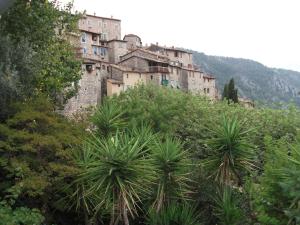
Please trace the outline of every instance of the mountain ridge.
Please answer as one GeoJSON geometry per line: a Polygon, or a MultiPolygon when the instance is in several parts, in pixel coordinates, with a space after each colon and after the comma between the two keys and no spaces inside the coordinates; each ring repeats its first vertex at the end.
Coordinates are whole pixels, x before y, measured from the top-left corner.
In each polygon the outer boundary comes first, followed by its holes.
{"type": "Polygon", "coordinates": [[[200,67],[204,72],[209,73],[216,77],[216,82],[219,92],[222,93],[224,85],[228,82],[230,78],[234,78],[237,87],[239,91],[239,96],[249,98],[255,101],[258,101],[268,105],[275,103],[281,103],[285,104],[292,101],[297,105],[300,106],[300,72],[288,69],[267,67],[261,63],[251,59],[237,58],[231,57],[207,55],[201,52],[190,50],[194,56],[194,63],[200,67]]]}

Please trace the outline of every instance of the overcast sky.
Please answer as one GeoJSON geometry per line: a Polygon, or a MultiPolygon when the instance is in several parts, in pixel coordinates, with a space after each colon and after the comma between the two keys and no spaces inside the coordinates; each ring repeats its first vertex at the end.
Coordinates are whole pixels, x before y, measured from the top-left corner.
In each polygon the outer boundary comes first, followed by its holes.
{"type": "MultiPolygon", "coordinates": [[[[85,10],[90,14],[96,13],[96,15],[108,17],[112,16],[122,20],[122,35],[132,33],[139,35],[142,39],[143,43],[158,43],[162,45],[183,47],[199,51],[211,55],[228,56],[252,59],[260,62],[270,67],[291,69],[300,71],[300,0],[180,0],[108,0],[104,1],[98,0],[75,0],[75,9],[81,11],[85,10]]],[[[61,0],[61,2],[68,2],[68,0],[61,0]]]]}

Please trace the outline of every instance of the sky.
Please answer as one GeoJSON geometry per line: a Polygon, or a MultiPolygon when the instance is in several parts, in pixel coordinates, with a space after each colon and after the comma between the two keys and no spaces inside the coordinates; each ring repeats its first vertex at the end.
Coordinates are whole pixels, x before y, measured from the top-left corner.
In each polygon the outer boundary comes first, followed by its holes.
{"type": "MultiPolygon", "coordinates": [[[[108,0],[104,1],[98,0],[74,0],[74,8],[79,11],[87,10],[88,15],[96,13],[97,16],[112,17],[122,20],[122,35],[132,33],[136,34],[142,38],[143,44],[148,44],[157,42],[161,45],[182,47],[202,52],[209,55],[213,55],[233,57],[252,59],[260,62],[267,66],[272,67],[290,69],[300,71],[300,0],[294,0],[180,0],[108,0]]],[[[68,0],[59,0],[63,3],[68,2],[68,0]]]]}

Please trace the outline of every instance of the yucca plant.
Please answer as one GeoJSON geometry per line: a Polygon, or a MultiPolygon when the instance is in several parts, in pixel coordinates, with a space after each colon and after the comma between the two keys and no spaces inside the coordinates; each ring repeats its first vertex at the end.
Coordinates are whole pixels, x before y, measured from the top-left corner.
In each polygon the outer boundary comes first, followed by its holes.
{"type": "Polygon", "coordinates": [[[241,210],[238,206],[236,201],[232,194],[232,190],[229,186],[225,186],[227,187],[220,188],[217,193],[216,197],[214,199],[215,202],[214,211],[213,211],[215,215],[218,219],[220,224],[225,225],[230,225],[243,224],[242,221],[243,215],[241,210]]]}
{"type": "Polygon", "coordinates": [[[150,211],[149,215],[147,219],[147,225],[200,225],[199,221],[200,217],[198,213],[196,212],[195,208],[190,206],[187,204],[172,203],[158,213],[154,211],[150,211]]]}
{"type": "Polygon", "coordinates": [[[93,124],[96,128],[98,133],[102,136],[104,137],[108,137],[115,134],[117,130],[120,130],[125,128],[127,123],[126,122],[124,118],[125,113],[119,105],[115,102],[111,100],[105,100],[99,107],[94,114],[91,119],[93,124]]]}
{"type": "Polygon", "coordinates": [[[188,151],[184,150],[181,142],[177,139],[166,137],[162,140],[158,139],[157,138],[151,148],[154,165],[158,174],[157,179],[155,183],[155,199],[153,205],[157,213],[165,206],[169,204],[172,200],[179,199],[183,199],[187,198],[187,194],[189,190],[189,184],[190,180],[189,178],[190,172],[189,167],[191,163],[189,159],[189,155],[188,151]]]}
{"type": "Polygon", "coordinates": [[[210,130],[212,137],[206,143],[211,152],[210,156],[204,161],[204,165],[210,176],[214,176],[216,181],[223,184],[228,184],[237,183],[241,186],[242,180],[241,173],[249,172],[254,169],[254,154],[253,147],[247,139],[247,134],[252,130],[248,130],[243,127],[243,123],[239,122],[236,118],[228,118],[224,116],[221,125],[216,125],[214,129],[210,130]]]}
{"type": "Polygon", "coordinates": [[[74,149],[73,156],[76,164],[80,171],[78,176],[71,184],[68,188],[72,193],[69,197],[70,204],[69,209],[73,208],[78,212],[83,212],[84,216],[84,220],[86,225],[90,224],[92,217],[96,214],[95,211],[96,204],[101,200],[97,192],[90,193],[89,191],[91,183],[82,176],[92,165],[96,160],[94,151],[89,144],[84,144],[81,149],[74,149]]]}
{"type": "Polygon", "coordinates": [[[95,154],[95,159],[87,169],[86,171],[81,174],[82,179],[89,182],[90,186],[88,195],[95,193],[101,193],[101,200],[97,202],[96,207],[97,212],[100,208],[108,209],[111,213],[111,224],[116,224],[121,220],[125,225],[129,225],[129,216],[133,217],[138,214],[138,205],[141,201],[142,197],[150,193],[150,185],[154,178],[154,172],[147,146],[150,140],[145,137],[142,140],[139,136],[131,135],[129,132],[123,133],[118,132],[110,138],[103,139],[94,136],[88,141],[95,154]]]}

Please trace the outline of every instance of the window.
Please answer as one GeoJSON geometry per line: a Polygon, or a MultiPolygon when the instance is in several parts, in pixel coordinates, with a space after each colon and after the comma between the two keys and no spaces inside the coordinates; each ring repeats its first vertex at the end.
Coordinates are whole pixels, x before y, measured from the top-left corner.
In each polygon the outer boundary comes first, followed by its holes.
{"type": "Polygon", "coordinates": [[[100,55],[104,57],[105,55],[106,57],[107,50],[106,52],[106,48],[100,48],[100,55]]]}
{"type": "Polygon", "coordinates": [[[206,88],[204,88],[204,92],[206,95],[206,88]]]}
{"type": "Polygon", "coordinates": [[[118,84],[118,87],[120,87],[120,84],[118,84]]]}
{"type": "Polygon", "coordinates": [[[97,50],[98,50],[96,46],[93,46],[93,52],[95,56],[96,54],[97,56],[98,52],[97,50]]]}
{"type": "Polygon", "coordinates": [[[105,21],[103,24],[103,28],[106,28],[107,24],[105,21]]]}
{"type": "Polygon", "coordinates": [[[170,67],[171,73],[173,73],[173,67],[170,67]]]}
{"type": "Polygon", "coordinates": [[[101,33],[100,35],[100,39],[103,40],[107,40],[107,33],[101,33]]]}
{"type": "Polygon", "coordinates": [[[97,41],[97,36],[99,35],[95,34],[92,34],[92,39],[93,41],[97,41]]]}
{"type": "Polygon", "coordinates": [[[141,77],[141,72],[139,75],[140,79],[141,77]]]}
{"type": "Polygon", "coordinates": [[[179,72],[179,69],[177,67],[176,69],[176,73],[178,76],[179,72]]]}
{"type": "Polygon", "coordinates": [[[82,43],[86,43],[87,39],[87,37],[86,33],[82,33],[81,37],[81,41],[82,43]]]}
{"type": "Polygon", "coordinates": [[[106,69],[105,65],[102,65],[102,70],[105,70],[106,69]]]}
{"type": "Polygon", "coordinates": [[[151,75],[150,79],[153,80],[153,75],[151,75]]]}
{"type": "Polygon", "coordinates": [[[167,80],[166,75],[167,74],[163,74],[161,75],[162,79],[163,80],[167,80]]]}
{"type": "Polygon", "coordinates": [[[93,68],[93,66],[89,64],[86,65],[86,69],[90,74],[92,72],[93,68]]]}
{"type": "Polygon", "coordinates": [[[123,43],[121,42],[119,42],[119,48],[123,48],[123,43]]]}
{"type": "Polygon", "coordinates": [[[128,78],[128,74],[126,74],[126,78],[128,78]]]}
{"type": "Polygon", "coordinates": [[[102,22],[100,20],[98,23],[99,28],[100,27],[102,27],[102,22]]]}
{"type": "Polygon", "coordinates": [[[87,22],[89,26],[91,24],[92,23],[88,20],[87,22]]]}
{"type": "Polygon", "coordinates": [[[207,92],[208,94],[210,90],[208,89],[210,88],[207,88],[207,92]]]}
{"type": "Polygon", "coordinates": [[[83,54],[87,54],[87,48],[85,47],[83,47],[82,52],[83,50],[83,54]]]}
{"type": "Polygon", "coordinates": [[[178,52],[176,50],[174,53],[174,57],[178,57],[178,52]]]}

